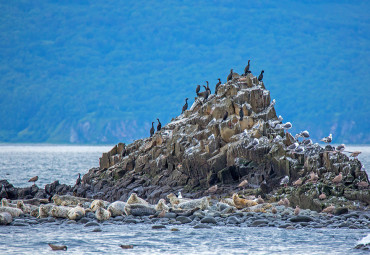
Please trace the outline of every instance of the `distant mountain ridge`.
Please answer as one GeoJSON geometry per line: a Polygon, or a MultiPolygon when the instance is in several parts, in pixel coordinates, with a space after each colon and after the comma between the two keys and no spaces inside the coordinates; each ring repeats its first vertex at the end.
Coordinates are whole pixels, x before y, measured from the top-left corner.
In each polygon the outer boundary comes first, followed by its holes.
{"type": "Polygon", "coordinates": [[[129,142],[149,135],[150,123],[158,117],[164,125],[180,113],[185,97],[189,97],[191,105],[194,99],[196,85],[209,81],[213,92],[218,77],[224,82],[231,67],[238,73],[242,71],[250,58],[253,75],[265,69],[264,81],[276,102],[276,111],[293,124],[292,133],[308,129],[314,141],[333,132],[334,143],[370,143],[369,62],[370,38],[367,33],[370,29],[369,3],[355,3],[342,1],[316,2],[300,1],[260,1],[252,3],[230,1],[221,3],[189,1],[182,3],[148,1],[141,3],[134,1],[109,2],[81,1],[22,1],[0,2],[0,142],[105,143],[129,142]]]}

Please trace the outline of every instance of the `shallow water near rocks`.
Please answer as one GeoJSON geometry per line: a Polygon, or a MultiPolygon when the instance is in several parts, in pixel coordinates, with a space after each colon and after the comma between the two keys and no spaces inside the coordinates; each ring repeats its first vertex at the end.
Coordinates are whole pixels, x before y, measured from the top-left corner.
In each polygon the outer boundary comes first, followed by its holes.
{"type": "Polygon", "coordinates": [[[291,230],[265,227],[259,228],[237,227],[232,226],[226,227],[214,227],[210,229],[194,229],[189,226],[174,226],[180,230],[175,232],[169,230],[173,226],[169,226],[165,229],[153,230],[149,224],[124,225],[111,224],[107,225],[101,225],[102,232],[91,232],[95,227],[85,227],[81,224],[63,224],[59,225],[49,224],[42,224],[37,226],[21,227],[9,226],[0,228],[0,243],[1,251],[7,254],[49,254],[51,250],[47,244],[51,243],[68,246],[68,253],[78,254],[87,253],[106,253],[115,254],[119,253],[140,254],[250,254],[350,254],[364,254],[368,252],[353,249],[357,242],[366,235],[368,231],[362,230],[320,229],[299,229],[291,230]],[[128,250],[124,250],[118,245],[131,243],[135,248],[128,250]]]}
{"type": "MultiPolygon", "coordinates": [[[[51,223],[45,223],[23,226],[0,226],[0,254],[50,254],[51,250],[47,244],[67,245],[69,250],[65,253],[78,254],[96,253],[157,254],[369,254],[368,252],[354,249],[358,241],[369,234],[369,230],[361,229],[318,229],[306,228],[290,230],[273,227],[256,227],[214,226],[210,229],[194,229],[189,225],[166,225],[166,229],[152,229],[152,224],[125,224],[118,222],[112,224],[108,222],[100,224],[101,232],[92,232],[97,227],[84,227],[84,224],[68,224],[64,220],[51,223]],[[119,244],[134,244],[134,249],[123,250],[119,244]],[[174,232],[169,229],[174,227],[180,230],[174,232]]],[[[16,186],[21,187],[29,186],[28,179],[36,175],[40,177],[37,185],[41,187],[56,180],[70,185],[74,184],[78,173],[84,174],[92,167],[97,167],[101,153],[110,150],[112,146],[9,145],[0,145],[0,179],[6,179],[16,186]]],[[[363,152],[359,157],[369,175],[370,163],[370,146],[355,146],[346,148],[349,151],[358,150],[363,152]]]]}

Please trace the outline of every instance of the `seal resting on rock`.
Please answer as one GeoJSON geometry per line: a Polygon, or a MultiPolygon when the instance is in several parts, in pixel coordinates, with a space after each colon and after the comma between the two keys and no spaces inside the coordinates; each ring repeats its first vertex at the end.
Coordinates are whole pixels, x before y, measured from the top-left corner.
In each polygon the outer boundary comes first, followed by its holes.
{"type": "Polygon", "coordinates": [[[138,204],[149,205],[149,203],[143,199],[139,197],[138,197],[136,193],[132,193],[128,199],[126,203],[129,204],[138,204]]]}
{"type": "Polygon", "coordinates": [[[172,193],[171,193],[167,195],[167,197],[170,201],[171,205],[174,206],[178,205],[180,203],[191,201],[191,199],[176,197],[176,195],[172,193]]]}
{"type": "Polygon", "coordinates": [[[167,206],[165,201],[164,199],[160,199],[155,207],[156,212],[157,211],[160,211],[165,210],[167,212],[169,211],[169,207],[167,206]]]}
{"type": "Polygon", "coordinates": [[[94,200],[91,204],[90,209],[91,207],[92,212],[94,212],[100,207],[104,207],[104,201],[102,200],[94,200]]]}
{"type": "Polygon", "coordinates": [[[53,206],[53,207],[50,212],[50,215],[57,218],[66,218],[68,217],[68,213],[71,208],[66,206],[53,206]]]}
{"type": "Polygon", "coordinates": [[[10,224],[13,220],[13,218],[10,213],[6,212],[1,212],[0,215],[0,225],[6,225],[10,224]]]}
{"type": "Polygon", "coordinates": [[[91,199],[83,198],[67,195],[59,195],[55,194],[52,198],[53,202],[57,205],[62,205],[62,202],[64,206],[68,206],[71,205],[75,206],[79,203],[89,202],[93,201],[91,199]]]}
{"type": "Polygon", "coordinates": [[[49,204],[45,205],[40,205],[39,209],[38,218],[45,218],[49,216],[50,212],[54,206],[55,205],[49,204]]]}
{"type": "Polygon", "coordinates": [[[121,215],[125,214],[125,209],[126,203],[121,201],[116,201],[114,202],[108,206],[107,210],[110,212],[113,217],[117,216],[121,216],[121,215]]]}
{"type": "Polygon", "coordinates": [[[18,217],[23,214],[23,211],[20,209],[7,206],[3,207],[0,207],[0,212],[7,212],[13,217],[18,217]]]}
{"type": "Polygon", "coordinates": [[[111,213],[107,210],[101,207],[98,207],[96,211],[95,212],[95,216],[97,220],[102,221],[108,220],[111,216],[111,213]]]}
{"type": "Polygon", "coordinates": [[[177,208],[184,209],[193,209],[198,207],[199,208],[202,210],[204,210],[208,208],[209,206],[209,202],[210,198],[206,197],[203,197],[203,198],[191,200],[192,201],[183,202],[177,205],[177,208]]]}
{"type": "Polygon", "coordinates": [[[254,200],[249,200],[241,198],[239,198],[238,194],[234,193],[232,197],[234,203],[236,208],[238,209],[242,209],[244,208],[253,206],[257,205],[257,202],[253,201],[254,200]]]}
{"type": "Polygon", "coordinates": [[[125,211],[126,215],[141,216],[148,216],[153,215],[157,212],[156,211],[153,205],[138,204],[126,204],[125,209],[125,211]]]}
{"type": "Polygon", "coordinates": [[[67,216],[70,220],[78,220],[85,216],[85,211],[83,207],[82,208],[82,204],[78,204],[77,206],[69,210],[67,216]]]}
{"type": "Polygon", "coordinates": [[[17,208],[22,210],[24,212],[22,213],[29,214],[31,211],[31,207],[29,205],[25,205],[22,200],[19,200],[17,203],[17,208]]]}

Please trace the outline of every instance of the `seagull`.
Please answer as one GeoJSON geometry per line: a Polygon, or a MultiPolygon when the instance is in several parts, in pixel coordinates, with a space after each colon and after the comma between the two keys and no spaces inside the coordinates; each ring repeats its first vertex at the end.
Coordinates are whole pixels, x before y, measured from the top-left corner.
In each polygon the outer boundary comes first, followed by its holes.
{"type": "Polygon", "coordinates": [[[336,151],[341,152],[343,152],[345,149],[345,144],[340,144],[340,145],[336,147],[336,151]]]}
{"type": "Polygon", "coordinates": [[[304,140],[302,143],[307,146],[307,145],[311,145],[312,144],[312,140],[310,139],[306,139],[308,140],[304,140]]]}
{"type": "Polygon", "coordinates": [[[241,188],[243,188],[244,191],[244,188],[248,185],[248,181],[247,180],[243,180],[243,181],[239,183],[238,187],[241,188]]]}
{"type": "Polygon", "coordinates": [[[322,192],[319,196],[319,199],[322,200],[326,199],[326,195],[323,193],[322,192]]]}
{"type": "Polygon", "coordinates": [[[38,179],[38,176],[35,176],[33,177],[27,181],[30,182],[34,182],[35,185],[35,183],[38,179]]]}
{"type": "Polygon", "coordinates": [[[207,190],[207,193],[215,193],[217,191],[218,187],[219,186],[215,185],[211,187],[207,190]]]}
{"type": "Polygon", "coordinates": [[[67,246],[65,245],[60,245],[62,246],[56,245],[50,243],[48,244],[52,250],[65,250],[66,251],[67,250],[67,246]]]}
{"type": "Polygon", "coordinates": [[[297,135],[300,137],[307,138],[310,136],[308,131],[306,130],[301,132],[297,135]]]}
{"type": "Polygon", "coordinates": [[[333,214],[335,209],[334,205],[332,203],[331,206],[327,207],[321,211],[324,213],[333,214]]]}
{"type": "Polygon", "coordinates": [[[317,182],[319,178],[317,174],[312,171],[310,173],[310,180],[308,181],[316,183],[317,182]]]}
{"type": "Polygon", "coordinates": [[[300,178],[294,182],[293,185],[296,186],[300,186],[302,183],[303,182],[301,178],[300,178]]]}
{"type": "Polygon", "coordinates": [[[281,180],[280,185],[284,185],[286,187],[289,182],[289,176],[286,176],[281,180]]]}
{"type": "Polygon", "coordinates": [[[248,149],[246,150],[250,149],[259,144],[259,140],[256,138],[254,138],[249,144],[246,149],[248,149]]]}
{"type": "Polygon", "coordinates": [[[281,127],[286,130],[292,128],[292,124],[289,122],[286,123],[281,126],[281,127]]]}
{"type": "Polygon", "coordinates": [[[322,138],[320,141],[322,141],[326,143],[330,143],[332,140],[332,134],[328,134],[330,135],[327,137],[322,138]]]}
{"type": "Polygon", "coordinates": [[[335,176],[332,181],[334,184],[338,184],[342,181],[343,177],[342,173],[340,171],[339,175],[335,176]]]}
{"type": "Polygon", "coordinates": [[[279,114],[278,121],[282,122],[283,121],[283,117],[280,115],[279,114]]]}
{"type": "Polygon", "coordinates": [[[299,146],[299,144],[300,143],[296,142],[287,147],[288,150],[294,150],[298,148],[299,146]]]}
{"type": "Polygon", "coordinates": [[[178,198],[181,198],[179,199],[183,198],[181,192],[179,190],[178,194],[178,198]]]}
{"type": "Polygon", "coordinates": [[[273,140],[274,144],[275,143],[279,142],[283,140],[281,136],[279,135],[277,135],[273,140]]]}
{"type": "Polygon", "coordinates": [[[299,145],[295,150],[295,153],[303,153],[304,151],[304,147],[299,145]]]}
{"type": "Polygon", "coordinates": [[[296,205],[296,207],[294,211],[294,215],[297,215],[295,216],[299,215],[300,211],[300,209],[298,205],[296,205]]]}
{"type": "Polygon", "coordinates": [[[351,153],[350,156],[351,157],[357,158],[357,156],[363,152],[360,151],[355,151],[351,153]]]}

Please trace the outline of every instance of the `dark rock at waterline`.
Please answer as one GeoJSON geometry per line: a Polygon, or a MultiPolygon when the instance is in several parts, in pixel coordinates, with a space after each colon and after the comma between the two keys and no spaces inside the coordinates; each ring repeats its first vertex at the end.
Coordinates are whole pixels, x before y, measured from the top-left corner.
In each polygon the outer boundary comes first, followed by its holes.
{"type": "Polygon", "coordinates": [[[293,222],[310,222],[314,220],[314,219],[308,216],[300,215],[290,218],[290,221],[293,222]]]}
{"type": "Polygon", "coordinates": [[[336,208],[334,212],[335,215],[338,215],[347,214],[349,210],[347,209],[349,208],[343,207],[339,207],[341,208],[336,208]]]}
{"type": "Polygon", "coordinates": [[[153,224],[152,229],[164,229],[167,227],[163,225],[154,225],[153,224]]]}
{"type": "Polygon", "coordinates": [[[364,250],[369,251],[370,251],[370,243],[368,244],[359,244],[354,247],[356,249],[364,250]]]}
{"type": "Polygon", "coordinates": [[[203,223],[207,223],[216,224],[217,222],[215,218],[211,217],[205,217],[199,222],[203,223]]]}
{"type": "Polygon", "coordinates": [[[175,218],[177,219],[176,220],[182,223],[183,224],[189,223],[193,221],[188,217],[183,216],[179,216],[175,218]]]}
{"type": "Polygon", "coordinates": [[[201,223],[196,225],[192,228],[197,229],[211,229],[212,227],[206,224],[201,223]]]}

